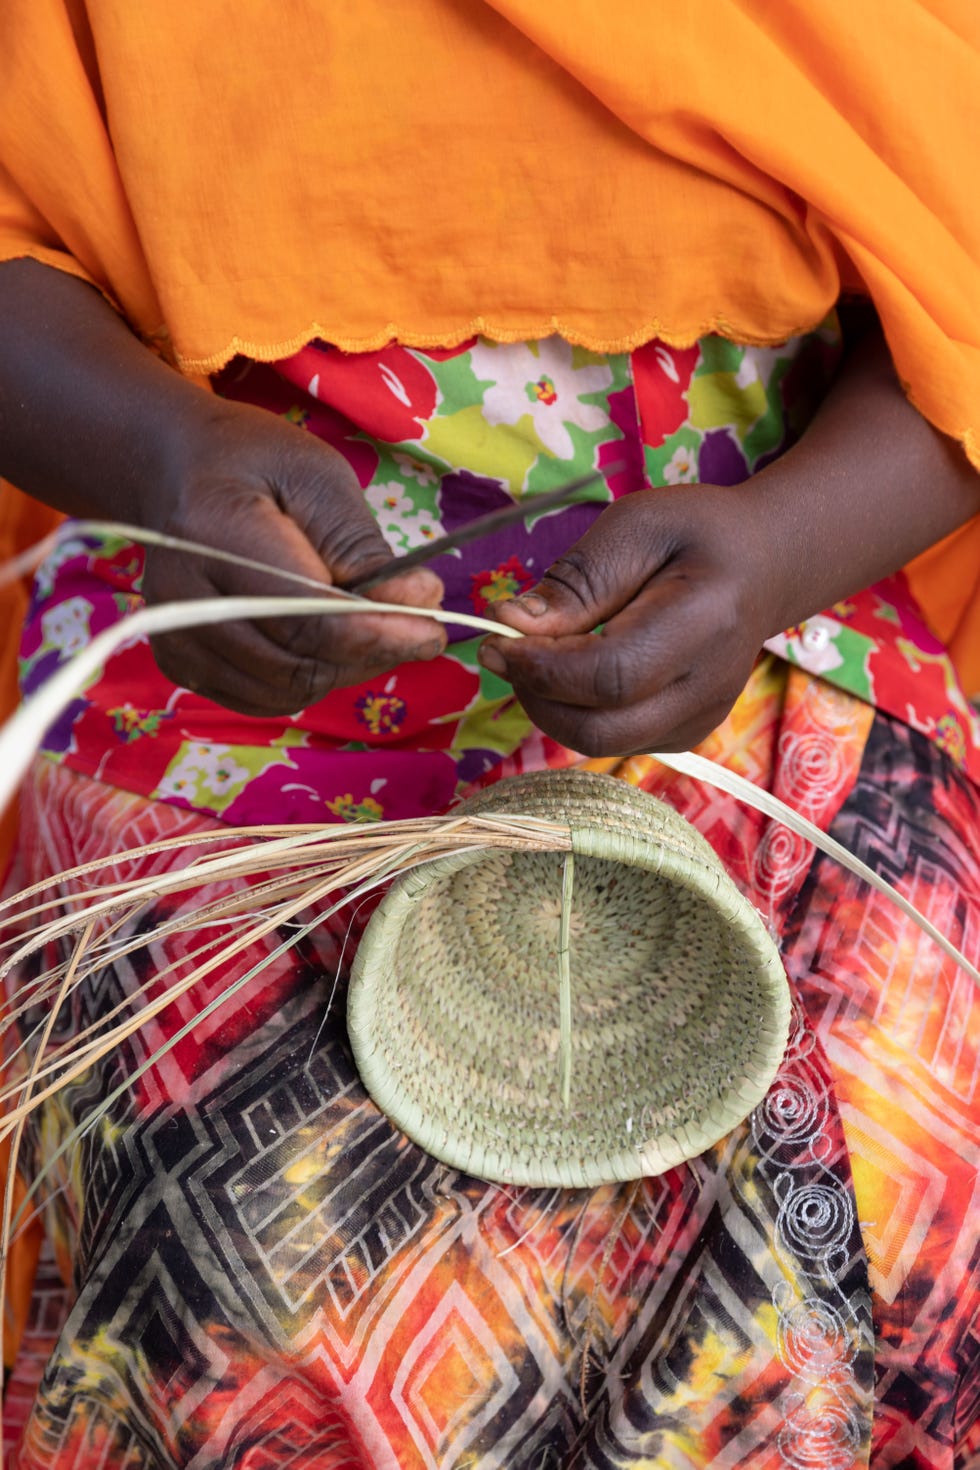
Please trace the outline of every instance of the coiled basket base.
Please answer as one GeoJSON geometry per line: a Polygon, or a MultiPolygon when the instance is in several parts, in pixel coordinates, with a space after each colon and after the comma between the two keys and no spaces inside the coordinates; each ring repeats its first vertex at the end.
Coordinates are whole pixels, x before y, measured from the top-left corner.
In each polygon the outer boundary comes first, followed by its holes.
{"type": "Polygon", "coordinates": [[[590,1186],[657,1174],[704,1151],[738,1124],[766,1094],[785,1049],[789,1015],[788,982],[776,947],[756,910],[739,892],[710,846],[675,809],[621,781],[578,771],[547,771],[500,782],[456,810],[487,816],[505,813],[544,818],[568,827],[553,851],[459,851],[398,877],[371,919],[356,956],[349,997],[348,1029],[363,1082],[380,1108],[412,1139],[448,1165],[488,1180],[538,1186],[590,1186]],[[558,954],[565,855],[570,846],[575,855],[569,920],[571,1032],[565,1051],[568,1102],[563,1101],[558,954]]]}

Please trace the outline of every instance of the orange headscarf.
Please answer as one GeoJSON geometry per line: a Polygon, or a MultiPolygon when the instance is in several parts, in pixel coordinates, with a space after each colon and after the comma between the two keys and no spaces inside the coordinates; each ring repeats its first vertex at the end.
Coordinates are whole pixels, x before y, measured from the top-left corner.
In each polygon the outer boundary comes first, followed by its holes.
{"type": "MultiPolygon", "coordinates": [[[[868,292],[877,307],[901,378],[919,409],[980,463],[980,195],[974,185],[980,141],[980,7],[975,0],[623,0],[397,0],[295,0],[288,6],[119,0],[6,0],[0,63],[0,258],[27,254],[90,278],[187,373],[208,373],[237,352],[271,360],[318,335],[350,351],[376,347],[394,336],[409,344],[455,344],[477,330],[501,341],[557,333],[600,350],[622,350],[655,336],[683,345],[712,329],[742,342],[773,343],[818,323],[843,290],[868,292]]],[[[938,632],[950,641],[972,686],[980,689],[980,523],[955,538],[956,580],[943,570],[946,548],[912,571],[938,632]]]]}

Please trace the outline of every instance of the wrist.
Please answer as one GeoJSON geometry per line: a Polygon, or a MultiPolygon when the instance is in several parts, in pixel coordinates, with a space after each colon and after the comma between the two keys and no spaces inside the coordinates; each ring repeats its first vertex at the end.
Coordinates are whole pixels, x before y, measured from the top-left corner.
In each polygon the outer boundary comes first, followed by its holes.
{"type": "Polygon", "coordinates": [[[184,426],[197,418],[210,396],[158,360],[132,333],[96,290],[79,280],[29,260],[0,264],[0,317],[5,325],[0,341],[0,472],[31,495],[69,514],[155,523],[179,456],[184,426]]]}
{"type": "Polygon", "coordinates": [[[880,331],[873,331],[856,346],[811,425],[799,442],[742,487],[749,495],[770,541],[774,582],[780,588],[778,632],[892,574],[980,511],[980,478],[959,446],[933,428],[908,400],[896,378],[880,331]]]}
{"type": "Polygon", "coordinates": [[[806,483],[792,474],[792,465],[778,460],[739,488],[741,516],[748,530],[741,547],[741,575],[751,591],[758,612],[763,638],[771,637],[820,611],[849,592],[858,590],[856,585],[842,586],[850,580],[845,569],[837,565],[822,524],[822,503],[810,493],[806,483]]]}

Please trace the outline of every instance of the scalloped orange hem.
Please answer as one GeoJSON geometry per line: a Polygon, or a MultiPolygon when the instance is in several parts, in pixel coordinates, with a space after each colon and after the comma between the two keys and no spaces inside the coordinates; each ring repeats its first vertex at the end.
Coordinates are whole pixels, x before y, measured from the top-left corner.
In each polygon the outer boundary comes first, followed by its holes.
{"type": "MultiPolygon", "coordinates": [[[[479,314],[463,325],[444,328],[406,328],[392,322],[365,337],[347,337],[314,320],[303,330],[277,343],[261,343],[234,335],[225,347],[205,357],[187,357],[174,350],[173,359],[182,372],[195,375],[215,373],[237,355],[268,363],[294,354],[316,337],[349,354],[376,351],[393,342],[410,348],[452,348],[477,335],[499,343],[534,341],[556,334],[574,345],[599,353],[627,353],[656,338],[674,348],[689,347],[705,335],[716,334],[743,345],[764,347],[780,345],[789,338],[812,331],[826,318],[824,314],[787,332],[759,334],[717,315],[687,330],[671,328],[655,317],[638,328],[613,337],[605,337],[576,329],[555,315],[515,327],[498,324],[479,314]]],[[[159,333],[154,333],[151,340],[159,340],[159,333]]]]}
{"type": "MultiPolygon", "coordinates": [[[[278,342],[257,342],[235,334],[224,347],[204,357],[188,357],[176,351],[167,327],[162,323],[154,330],[141,333],[146,346],[170,360],[184,375],[206,379],[239,354],[266,363],[289,357],[317,337],[350,354],[376,351],[395,341],[407,347],[451,348],[476,335],[501,343],[537,340],[555,334],[574,344],[599,353],[630,352],[656,338],[674,348],[688,348],[705,335],[717,334],[739,344],[762,347],[776,346],[791,337],[813,331],[825,317],[809,319],[787,332],[760,334],[718,314],[703,320],[698,326],[685,330],[669,326],[657,317],[628,332],[609,338],[575,329],[555,315],[516,327],[499,325],[479,314],[463,325],[441,330],[433,328],[402,328],[392,321],[365,337],[349,337],[314,320],[304,329],[278,342]]],[[[115,298],[72,258],[43,247],[25,246],[10,258],[29,258],[65,271],[93,285],[116,311],[121,309],[115,298]]],[[[907,384],[902,383],[911,403],[928,421],[962,446],[970,463],[980,472],[980,434],[973,428],[955,429],[926,410],[907,384]]]]}
{"type": "MultiPolygon", "coordinates": [[[[275,343],[257,342],[235,334],[223,348],[205,357],[186,357],[171,347],[171,361],[188,376],[210,376],[238,355],[262,362],[273,362],[293,355],[314,339],[320,339],[348,354],[377,351],[392,342],[415,348],[451,348],[477,335],[499,343],[534,341],[556,334],[574,345],[599,353],[629,353],[655,338],[674,348],[688,348],[707,334],[715,334],[742,345],[762,347],[777,346],[791,337],[814,331],[825,316],[802,323],[787,333],[759,334],[718,315],[703,320],[696,328],[674,329],[655,317],[634,330],[609,338],[575,329],[555,315],[515,327],[505,326],[478,314],[464,325],[443,329],[405,328],[391,322],[366,337],[347,337],[315,320],[303,330],[275,343]]],[[[980,472],[980,437],[974,428],[953,429],[928,412],[903,383],[910,402],[931,423],[962,446],[970,463],[980,472]]],[[[169,335],[163,326],[145,338],[157,351],[169,335]]]]}

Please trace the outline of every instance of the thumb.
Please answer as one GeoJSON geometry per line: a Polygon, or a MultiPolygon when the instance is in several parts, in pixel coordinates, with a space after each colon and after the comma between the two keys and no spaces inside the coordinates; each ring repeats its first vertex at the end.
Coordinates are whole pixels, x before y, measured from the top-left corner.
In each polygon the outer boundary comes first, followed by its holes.
{"type": "MultiPolygon", "coordinates": [[[[341,587],[360,581],[390,560],[393,553],[367,503],[359,481],[343,455],[318,441],[305,441],[312,453],[302,467],[294,464],[288,485],[281,485],[276,500],[316,554],[327,581],[341,587]]],[[[439,606],[444,588],[435,573],[426,568],[419,568],[404,575],[391,577],[371,588],[370,595],[376,599],[426,607],[439,606]]]]}
{"type": "Polygon", "coordinates": [[[591,527],[546,573],[535,587],[517,597],[493,606],[496,619],[526,634],[553,637],[587,633],[623,609],[669,557],[671,549],[653,517],[652,491],[638,491],[609,506],[591,527]]]}

